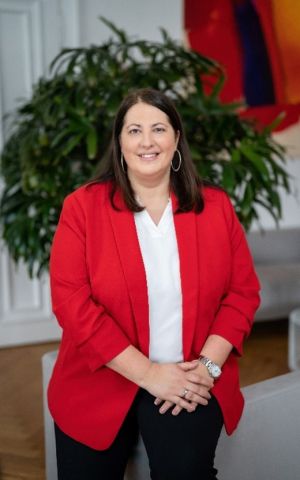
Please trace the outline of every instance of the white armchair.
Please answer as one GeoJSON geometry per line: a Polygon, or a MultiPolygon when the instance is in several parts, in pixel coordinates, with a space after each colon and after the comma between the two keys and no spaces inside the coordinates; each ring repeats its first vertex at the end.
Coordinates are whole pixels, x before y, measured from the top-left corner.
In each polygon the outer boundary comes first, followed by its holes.
{"type": "Polygon", "coordinates": [[[253,257],[257,273],[260,280],[262,289],[261,294],[261,304],[255,316],[255,320],[268,320],[284,318],[288,318],[291,311],[300,306],[300,228],[271,230],[263,233],[257,232],[250,232],[247,236],[249,244],[253,257]]]}

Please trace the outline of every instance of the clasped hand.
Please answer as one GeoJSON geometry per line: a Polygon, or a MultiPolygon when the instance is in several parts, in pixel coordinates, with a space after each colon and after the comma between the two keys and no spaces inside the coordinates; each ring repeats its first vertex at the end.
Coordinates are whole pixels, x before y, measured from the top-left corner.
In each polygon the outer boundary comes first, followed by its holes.
{"type": "Polygon", "coordinates": [[[178,415],[182,409],[193,412],[199,404],[206,405],[211,397],[209,390],[213,387],[214,381],[209,375],[205,366],[195,360],[191,362],[185,362],[173,364],[172,363],[164,364],[152,363],[144,379],[142,387],[144,388],[156,398],[154,403],[161,408],[158,410],[163,414],[173,406],[172,415],[178,415]]]}

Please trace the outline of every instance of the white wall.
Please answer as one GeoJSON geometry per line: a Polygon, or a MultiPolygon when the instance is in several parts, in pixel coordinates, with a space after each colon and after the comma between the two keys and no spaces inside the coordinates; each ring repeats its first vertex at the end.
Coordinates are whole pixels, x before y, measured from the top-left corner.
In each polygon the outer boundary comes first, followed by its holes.
{"type": "Polygon", "coordinates": [[[165,28],[173,38],[180,40],[183,38],[183,29],[182,0],[86,0],[79,0],[80,36],[79,40],[81,45],[86,46],[92,43],[96,44],[107,40],[110,35],[110,31],[98,18],[100,15],[115,23],[117,27],[124,29],[129,34],[147,40],[158,40],[161,38],[159,27],[165,28]]]}
{"type": "MultiPolygon", "coordinates": [[[[281,188],[280,195],[282,203],[282,218],[279,223],[280,228],[300,228],[300,158],[295,158],[288,156],[285,167],[286,171],[290,174],[291,178],[290,180],[291,184],[291,194],[286,194],[281,188]]],[[[259,208],[258,210],[260,217],[260,225],[266,230],[272,230],[276,229],[276,225],[272,217],[265,209],[259,208]]],[[[255,223],[250,230],[258,230],[259,226],[255,223]]]]}
{"type": "Polygon", "coordinates": [[[286,168],[291,177],[291,186],[292,190],[291,195],[282,194],[283,214],[283,218],[280,223],[280,227],[285,227],[287,228],[300,226],[300,120],[298,123],[293,125],[281,132],[276,133],[274,136],[275,140],[281,143],[287,150],[287,164],[286,168]]]}
{"type": "MultiPolygon", "coordinates": [[[[287,151],[285,168],[290,176],[291,194],[286,194],[283,190],[281,191],[282,207],[282,219],[279,223],[280,228],[295,228],[300,227],[300,121],[290,127],[274,134],[274,138],[285,147],[287,151]]],[[[271,230],[275,228],[274,222],[270,215],[265,210],[261,210],[261,222],[263,227],[267,230],[271,230]]],[[[255,230],[256,226],[252,228],[255,230]]]]}

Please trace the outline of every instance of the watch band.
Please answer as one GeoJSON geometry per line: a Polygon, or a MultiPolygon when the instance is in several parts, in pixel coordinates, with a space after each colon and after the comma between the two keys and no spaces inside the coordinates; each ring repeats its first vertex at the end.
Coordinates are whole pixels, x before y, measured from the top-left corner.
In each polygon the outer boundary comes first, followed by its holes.
{"type": "Polygon", "coordinates": [[[210,376],[215,379],[219,378],[222,372],[221,368],[217,364],[212,361],[207,357],[203,355],[200,355],[199,358],[199,362],[205,365],[207,369],[210,376]]]}

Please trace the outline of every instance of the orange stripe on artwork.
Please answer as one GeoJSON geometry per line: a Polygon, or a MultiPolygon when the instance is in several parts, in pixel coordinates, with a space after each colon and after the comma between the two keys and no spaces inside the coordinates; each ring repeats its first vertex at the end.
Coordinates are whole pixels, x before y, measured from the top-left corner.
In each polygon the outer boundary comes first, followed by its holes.
{"type": "Polygon", "coordinates": [[[272,0],[274,28],[275,34],[277,40],[278,50],[280,57],[280,61],[283,72],[283,84],[285,95],[285,102],[293,104],[300,102],[300,21],[300,3],[294,0],[272,0]]]}

